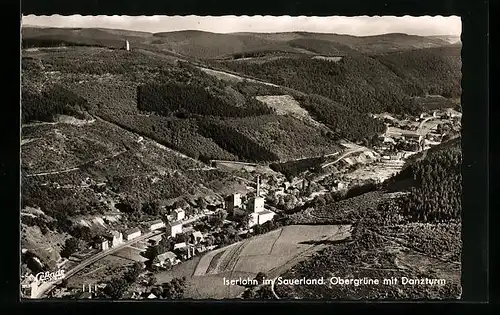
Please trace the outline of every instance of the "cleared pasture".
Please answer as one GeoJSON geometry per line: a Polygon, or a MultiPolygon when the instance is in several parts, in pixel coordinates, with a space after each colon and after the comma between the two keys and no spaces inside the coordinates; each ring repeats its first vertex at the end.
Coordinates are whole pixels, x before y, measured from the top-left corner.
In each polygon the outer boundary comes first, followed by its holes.
{"type": "Polygon", "coordinates": [[[261,255],[270,254],[274,244],[278,239],[282,232],[282,228],[265,234],[260,237],[258,241],[249,240],[245,246],[243,250],[240,255],[240,257],[257,255],[261,255]]]}
{"type": "Polygon", "coordinates": [[[303,108],[300,105],[292,96],[288,95],[269,95],[265,96],[257,96],[256,99],[264,103],[270,107],[275,109],[277,114],[280,115],[289,114],[293,114],[297,115],[301,117],[309,117],[309,113],[303,108]]]}
{"type": "Polygon", "coordinates": [[[200,258],[196,266],[190,261],[179,264],[170,271],[164,272],[157,277],[159,284],[170,280],[175,276],[186,276],[188,282],[186,291],[185,298],[202,299],[212,299],[235,298],[244,291],[243,287],[235,285],[226,286],[223,282],[224,278],[229,279],[249,278],[253,279],[258,272],[268,273],[269,277],[277,276],[316,251],[328,246],[334,246],[329,241],[345,239],[350,236],[351,230],[350,225],[327,225],[305,226],[297,225],[295,226],[287,226],[277,230],[242,241],[206,254],[200,258]],[[180,274],[178,270],[185,270],[180,274]]]}
{"type": "Polygon", "coordinates": [[[237,245],[236,243],[225,247],[211,251],[202,256],[199,263],[195,268],[194,275],[199,276],[204,275],[207,271],[210,265],[213,258],[220,253],[222,253],[233,247],[237,245]]]}

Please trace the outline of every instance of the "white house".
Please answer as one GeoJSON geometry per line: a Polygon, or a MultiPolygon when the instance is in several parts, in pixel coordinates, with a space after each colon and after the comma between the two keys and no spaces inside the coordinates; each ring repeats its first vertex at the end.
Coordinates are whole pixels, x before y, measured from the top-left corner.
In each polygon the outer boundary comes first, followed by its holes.
{"type": "Polygon", "coordinates": [[[172,237],[174,237],[178,234],[182,233],[183,231],[183,229],[182,222],[178,221],[173,221],[175,222],[169,222],[166,227],[166,233],[172,237]]]}
{"type": "Polygon", "coordinates": [[[149,226],[151,231],[157,230],[165,227],[165,223],[161,220],[154,220],[156,221],[149,222],[149,226]]]}
{"type": "Polygon", "coordinates": [[[269,210],[263,210],[258,213],[258,224],[260,225],[264,224],[264,223],[272,220],[275,215],[275,213],[269,210]]]}
{"type": "Polygon", "coordinates": [[[123,236],[121,232],[117,231],[111,231],[111,245],[112,247],[116,247],[117,246],[123,242],[123,236]]]}
{"type": "Polygon", "coordinates": [[[171,264],[169,265],[176,265],[179,261],[174,253],[170,251],[166,252],[157,256],[153,261],[153,265],[159,267],[164,267],[167,262],[171,264]]]}
{"type": "Polygon", "coordinates": [[[247,208],[248,210],[249,211],[254,213],[264,210],[264,198],[260,196],[256,196],[252,198],[250,198],[247,208]]]}
{"type": "Polygon", "coordinates": [[[184,219],[185,217],[185,211],[183,209],[179,208],[178,208],[173,211],[174,219],[175,221],[179,221],[184,219]]]}
{"type": "Polygon", "coordinates": [[[126,240],[130,240],[134,239],[138,237],[142,234],[139,228],[134,228],[125,232],[124,235],[126,239],[126,240]]]}
{"type": "Polygon", "coordinates": [[[193,235],[195,245],[196,244],[197,244],[204,241],[204,238],[201,232],[199,231],[194,231],[192,235],[193,235]]]}
{"type": "Polygon", "coordinates": [[[270,220],[274,217],[275,213],[264,208],[264,198],[260,196],[260,179],[261,178],[257,177],[257,183],[256,196],[250,199],[248,205],[247,209],[251,212],[248,224],[250,228],[252,225],[260,225],[270,220]]]}
{"type": "Polygon", "coordinates": [[[175,244],[173,249],[175,250],[177,249],[181,249],[186,247],[187,246],[186,242],[180,242],[182,243],[177,243],[175,244]]]}
{"type": "Polygon", "coordinates": [[[101,237],[100,237],[96,240],[95,247],[103,251],[109,249],[109,244],[108,240],[105,239],[101,237]]]}
{"type": "Polygon", "coordinates": [[[31,298],[36,298],[39,290],[39,286],[38,282],[35,277],[31,274],[21,282],[21,290],[24,297],[31,298]]]}
{"type": "Polygon", "coordinates": [[[383,137],[381,138],[383,139],[381,139],[384,144],[391,143],[391,144],[395,144],[396,142],[393,138],[385,136],[383,137]]]}
{"type": "Polygon", "coordinates": [[[264,209],[264,210],[258,212],[254,212],[250,214],[248,225],[250,227],[257,225],[261,225],[265,223],[266,222],[270,221],[274,218],[275,214],[275,213],[269,210],[264,209]]]}
{"type": "Polygon", "coordinates": [[[226,201],[226,209],[230,212],[234,211],[235,208],[240,207],[242,203],[241,200],[241,196],[239,193],[235,193],[229,196],[228,197],[226,201]]]}

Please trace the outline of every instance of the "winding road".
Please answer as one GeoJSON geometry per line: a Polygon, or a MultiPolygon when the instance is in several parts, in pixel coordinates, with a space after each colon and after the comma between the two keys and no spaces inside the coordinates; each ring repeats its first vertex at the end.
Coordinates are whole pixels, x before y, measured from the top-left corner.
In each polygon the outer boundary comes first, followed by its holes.
{"type": "Polygon", "coordinates": [[[324,168],[329,166],[338,162],[347,156],[358,152],[362,152],[366,150],[365,148],[361,147],[359,148],[349,149],[347,150],[340,156],[333,161],[322,165],[321,167],[324,168]]]}
{"type": "Polygon", "coordinates": [[[421,133],[420,132],[424,124],[428,121],[436,119],[439,119],[439,117],[437,117],[431,116],[426,118],[422,121],[420,123],[417,129],[417,133],[421,133]]]}

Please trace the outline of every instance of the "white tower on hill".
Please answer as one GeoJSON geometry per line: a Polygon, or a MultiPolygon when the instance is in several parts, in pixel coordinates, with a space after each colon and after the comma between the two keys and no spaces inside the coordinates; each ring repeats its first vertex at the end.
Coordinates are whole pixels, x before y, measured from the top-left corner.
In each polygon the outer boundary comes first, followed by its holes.
{"type": "Polygon", "coordinates": [[[125,49],[128,51],[130,51],[130,45],[128,40],[126,40],[125,43],[125,49]]]}

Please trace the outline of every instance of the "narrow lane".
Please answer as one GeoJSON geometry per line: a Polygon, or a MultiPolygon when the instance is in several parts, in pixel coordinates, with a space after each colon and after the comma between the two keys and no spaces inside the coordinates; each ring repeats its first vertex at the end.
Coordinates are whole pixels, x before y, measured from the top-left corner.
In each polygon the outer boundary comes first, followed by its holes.
{"type": "Polygon", "coordinates": [[[153,231],[140,236],[136,238],[121,244],[108,250],[99,253],[91,257],[84,260],[79,264],[65,273],[64,278],[58,281],[54,282],[47,282],[42,284],[39,288],[38,294],[34,298],[39,298],[43,297],[47,294],[59,284],[64,279],[68,279],[90,265],[102,259],[107,256],[116,252],[126,247],[146,239],[164,234],[164,231],[153,231]]]}

